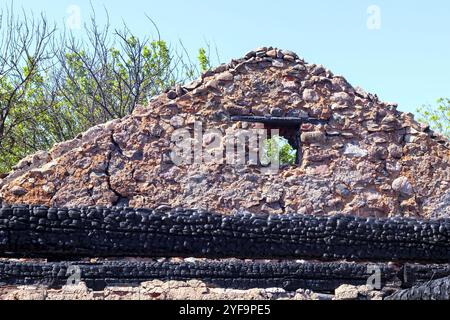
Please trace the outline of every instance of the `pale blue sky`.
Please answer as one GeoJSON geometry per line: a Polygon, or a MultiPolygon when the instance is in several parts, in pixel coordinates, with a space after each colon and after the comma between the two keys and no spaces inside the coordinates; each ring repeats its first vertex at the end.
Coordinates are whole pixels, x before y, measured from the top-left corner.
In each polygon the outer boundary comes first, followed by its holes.
{"type": "MultiPolygon", "coordinates": [[[[164,39],[175,44],[181,39],[192,55],[196,55],[196,50],[208,41],[217,45],[222,61],[226,62],[233,58],[242,57],[248,50],[264,45],[293,50],[309,62],[323,64],[337,74],[344,75],[354,86],[359,85],[368,91],[377,94],[385,101],[398,102],[402,111],[413,111],[421,104],[434,102],[440,96],[450,96],[450,0],[430,0],[424,1],[408,0],[325,0],[319,1],[287,0],[279,1],[225,0],[221,1],[205,0],[92,0],[97,11],[100,24],[105,20],[101,10],[103,5],[108,9],[112,25],[118,25],[124,20],[135,33],[143,34],[155,31],[145,17],[145,12],[156,22],[164,39]],[[381,11],[381,28],[375,31],[368,28],[367,21],[371,16],[366,12],[371,5],[376,5],[381,11]]],[[[49,17],[62,22],[68,17],[67,9],[71,4],[80,7],[82,21],[88,18],[90,13],[90,0],[13,0],[14,6],[43,12],[49,17]]]]}

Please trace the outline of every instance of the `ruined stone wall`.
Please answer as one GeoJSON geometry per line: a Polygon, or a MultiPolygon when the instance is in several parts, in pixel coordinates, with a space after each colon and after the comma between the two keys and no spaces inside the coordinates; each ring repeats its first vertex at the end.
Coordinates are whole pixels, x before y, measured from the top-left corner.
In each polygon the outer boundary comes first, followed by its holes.
{"type": "MultiPolygon", "coordinates": [[[[447,140],[414,121],[413,115],[398,112],[395,105],[379,101],[376,96],[352,87],[345,79],[318,65],[306,63],[294,53],[270,48],[262,48],[248,53],[245,57],[207,72],[198,80],[184,86],[178,86],[166,94],[154,98],[148,106],[140,106],[129,116],[92,128],[74,140],[57,145],[49,152],[42,152],[23,160],[10,175],[0,181],[0,196],[4,203],[20,203],[64,206],[123,205],[135,207],[176,207],[199,208],[226,214],[242,211],[257,213],[348,214],[383,217],[397,215],[429,217],[448,216],[450,173],[450,146],[447,140]],[[171,137],[175,130],[188,127],[192,130],[196,121],[203,122],[204,129],[217,128],[225,135],[227,129],[247,128],[248,124],[231,122],[229,117],[238,115],[310,117],[325,120],[327,124],[302,126],[302,149],[303,157],[301,165],[284,168],[275,176],[261,175],[261,168],[257,166],[237,166],[225,164],[176,166],[170,159],[171,137]]],[[[208,135],[203,137],[204,144],[208,144],[208,135]]]]}

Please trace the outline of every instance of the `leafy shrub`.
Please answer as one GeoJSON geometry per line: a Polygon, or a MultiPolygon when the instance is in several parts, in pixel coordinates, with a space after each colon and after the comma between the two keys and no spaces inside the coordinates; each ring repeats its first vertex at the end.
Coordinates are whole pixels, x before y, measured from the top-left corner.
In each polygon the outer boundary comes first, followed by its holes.
{"type": "Polygon", "coordinates": [[[109,20],[101,28],[97,24],[94,11],[91,16],[91,20],[84,25],[83,36],[78,36],[67,30],[58,28],[57,24],[49,22],[43,15],[36,17],[25,13],[17,15],[12,5],[4,8],[0,4],[0,175],[9,172],[18,161],[28,155],[41,150],[48,150],[56,143],[72,139],[82,132],[95,125],[130,114],[137,105],[147,105],[152,97],[164,92],[178,83],[184,83],[199,76],[200,72],[210,68],[209,51],[202,48],[197,61],[191,61],[183,45],[183,51],[172,47],[159,37],[159,31],[154,23],[158,37],[154,38],[150,35],[136,37],[125,24],[121,29],[110,29],[109,20]]]}
{"type": "Polygon", "coordinates": [[[429,106],[422,106],[417,110],[421,117],[419,120],[420,121],[429,125],[433,130],[437,131],[450,138],[450,98],[441,98],[437,100],[437,107],[429,106]]]}
{"type": "Polygon", "coordinates": [[[282,165],[295,165],[296,162],[297,152],[289,143],[288,140],[280,136],[274,136],[274,137],[265,141],[263,145],[263,157],[261,161],[263,165],[269,164],[276,156],[278,153],[279,159],[279,163],[282,165]]]}

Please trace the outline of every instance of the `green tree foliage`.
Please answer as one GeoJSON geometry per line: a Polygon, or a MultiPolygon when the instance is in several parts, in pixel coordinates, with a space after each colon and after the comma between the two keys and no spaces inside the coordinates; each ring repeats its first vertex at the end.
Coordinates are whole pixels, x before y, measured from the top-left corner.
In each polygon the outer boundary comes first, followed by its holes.
{"type": "Polygon", "coordinates": [[[0,173],[8,171],[13,164],[29,153],[45,148],[51,143],[51,139],[47,134],[45,126],[42,122],[46,119],[45,114],[52,100],[44,74],[49,67],[54,56],[49,49],[52,44],[52,40],[55,35],[55,27],[48,24],[43,17],[37,19],[28,17],[26,14],[16,17],[11,8],[6,13],[0,10],[0,173]]]}
{"type": "Polygon", "coordinates": [[[417,110],[421,117],[419,120],[420,121],[429,125],[433,130],[437,131],[450,138],[450,98],[441,98],[437,100],[437,106],[422,106],[417,110]]]}
{"type": "Polygon", "coordinates": [[[288,140],[280,136],[275,136],[270,139],[266,140],[263,145],[263,155],[262,162],[267,164],[278,155],[279,163],[282,165],[295,165],[296,161],[297,151],[289,144],[288,140]]]}
{"type": "Polygon", "coordinates": [[[199,50],[198,59],[202,73],[210,69],[211,68],[210,61],[207,55],[206,50],[207,49],[201,48],[199,50]]]}
{"type": "Polygon", "coordinates": [[[25,14],[16,15],[12,7],[0,11],[0,174],[8,172],[20,159],[34,152],[51,148],[55,143],[71,139],[90,127],[131,113],[137,105],[147,104],[151,98],[177,83],[182,83],[197,77],[200,72],[210,68],[210,63],[205,50],[199,55],[197,63],[191,63],[186,50],[181,52],[171,47],[158,35],[157,39],[146,37],[141,38],[133,35],[125,24],[121,30],[111,30],[108,22],[102,29],[97,26],[94,14],[86,25],[82,37],[77,37],[64,30],[60,32],[55,25],[50,25],[43,16],[37,17],[25,14]]]}

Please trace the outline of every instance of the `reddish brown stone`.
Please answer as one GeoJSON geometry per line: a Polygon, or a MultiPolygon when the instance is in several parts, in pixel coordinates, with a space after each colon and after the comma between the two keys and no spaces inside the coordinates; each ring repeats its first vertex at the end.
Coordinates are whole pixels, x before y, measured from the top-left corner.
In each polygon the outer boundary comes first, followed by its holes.
{"type": "MultiPolygon", "coordinates": [[[[147,107],[140,106],[129,116],[90,129],[79,138],[56,146],[50,151],[28,157],[7,176],[0,180],[0,201],[7,203],[23,203],[65,206],[126,205],[137,207],[157,207],[162,204],[206,209],[228,214],[239,211],[278,213],[296,212],[311,214],[334,214],[340,212],[365,216],[414,215],[425,217],[439,215],[449,198],[450,174],[449,166],[450,160],[449,142],[433,132],[428,133],[411,115],[397,111],[394,105],[381,102],[375,96],[351,87],[348,82],[320,66],[306,64],[300,60],[292,60],[293,55],[278,56],[275,48],[269,55],[277,58],[277,68],[272,67],[271,59],[265,51],[257,50],[252,55],[210,72],[192,84],[186,84],[181,97],[162,95],[154,98],[147,107]],[[304,140],[300,152],[302,156],[299,166],[282,167],[276,176],[261,174],[262,168],[254,164],[242,167],[229,164],[174,165],[170,158],[172,134],[178,129],[188,128],[192,134],[195,121],[203,122],[203,129],[215,129],[224,134],[228,129],[253,127],[229,121],[231,116],[240,115],[266,116],[270,114],[282,117],[312,117],[326,120],[326,125],[319,124],[301,126],[304,130],[318,135],[304,140]],[[413,188],[408,188],[405,178],[413,188]]],[[[211,142],[210,136],[203,143],[211,142]]]]}

